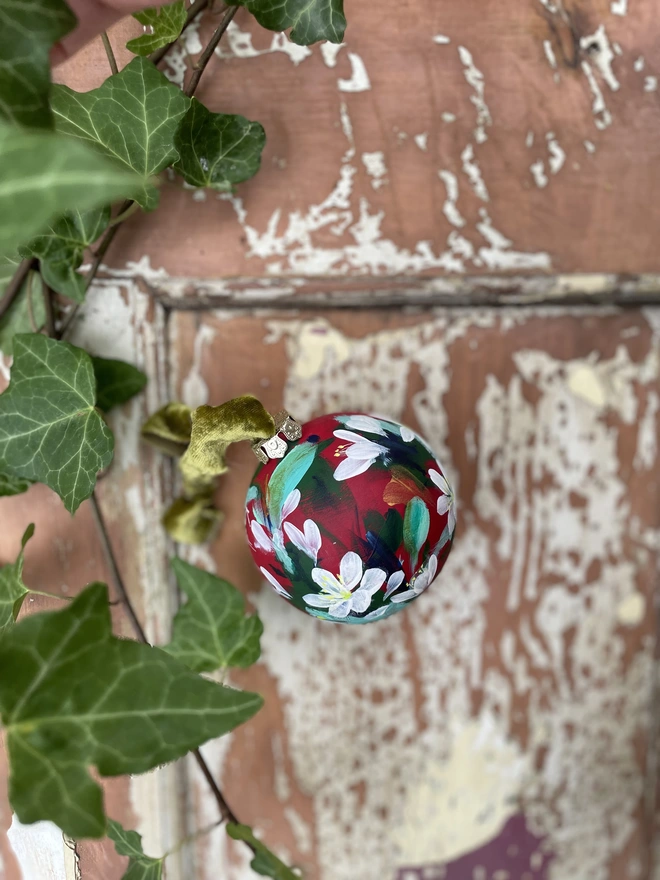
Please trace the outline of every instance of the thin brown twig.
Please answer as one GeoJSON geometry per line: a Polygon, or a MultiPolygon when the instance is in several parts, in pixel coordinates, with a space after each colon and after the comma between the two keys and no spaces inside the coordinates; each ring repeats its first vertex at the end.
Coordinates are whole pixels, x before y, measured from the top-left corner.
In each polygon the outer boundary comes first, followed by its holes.
{"type": "Polygon", "coordinates": [[[48,337],[51,338],[56,338],[55,322],[53,304],[53,291],[45,282],[42,277],[45,314],[45,321],[44,328],[48,337]]]}
{"type": "MultiPolygon", "coordinates": [[[[188,10],[186,21],[182,30],[182,34],[191,22],[209,5],[209,0],[195,0],[188,10]]],[[[173,42],[154,52],[149,56],[149,60],[156,65],[161,61],[177,41],[173,42]]]]}
{"type": "MultiPolygon", "coordinates": [[[[115,590],[125,608],[135,633],[139,640],[145,644],[149,644],[146,634],[132,604],[121,574],[112,546],[109,534],[100,506],[97,494],[93,491],[90,501],[95,522],[101,542],[106,563],[110,572],[115,590]]],[[[215,798],[223,821],[241,824],[225,799],[223,794],[214,778],[208,765],[198,749],[194,749],[192,753],[215,798]]]]}
{"type": "Polygon", "coordinates": [[[34,258],[27,258],[21,262],[8,285],[0,302],[0,319],[5,315],[18,295],[27,276],[35,261],[34,258]]]}
{"type": "Polygon", "coordinates": [[[112,74],[114,75],[118,73],[118,66],[110,40],[107,31],[103,30],[101,34],[101,37],[112,74]]]}
{"type": "Polygon", "coordinates": [[[31,329],[33,333],[38,333],[41,328],[37,327],[34,312],[32,296],[33,292],[33,284],[35,276],[35,272],[29,272],[27,277],[26,292],[26,300],[29,320],[31,329]]]}
{"type": "Polygon", "coordinates": [[[200,81],[206,67],[214,53],[219,43],[238,10],[238,6],[233,6],[228,9],[219,25],[201,55],[196,65],[188,85],[184,92],[189,97],[193,96],[200,81]]]}

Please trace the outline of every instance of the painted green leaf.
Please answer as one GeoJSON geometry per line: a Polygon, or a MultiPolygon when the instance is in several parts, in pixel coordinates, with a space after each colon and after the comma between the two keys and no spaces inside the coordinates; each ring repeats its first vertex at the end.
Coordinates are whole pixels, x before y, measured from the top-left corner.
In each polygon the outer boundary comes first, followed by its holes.
{"type": "Polygon", "coordinates": [[[266,138],[264,128],[257,122],[253,122],[241,116],[210,112],[203,104],[193,98],[175,138],[175,142],[180,158],[174,167],[190,185],[201,187],[208,187],[223,191],[230,191],[234,185],[253,177],[259,169],[266,138]]]}
{"type": "Polygon", "coordinates": [[[0,257],[10,254],[19,246],[35,237],[57,216],[75,207],[83,211],[121,197],[132,196],[142,184],[142,180],[126,168],[122,168],[78,141],[53,133],[22,130],[0,121],[0,257]]]}
{"type": "Polygon", "coordinates": [[[40,258],[41,269],[45,282],[57,292],[78,302],[82,302],[85,294],[86,279],[76,271],[82,264],[85,250],[98,239],[108,226],[111,216],[110,206],[104,206],[86,211],[74,210],[59,217],[53,222],[37,237],[19,249],[20,255],[24,257],[33,256],[40,258]]]}
{"type": "MultiPolygon", "coordinates": [[[[7,356],[13,355],[13,339],[15,335],[22,333],[37,332],[43,328],[46,318],[42,278],[38,272],[30,271],[17,296],[5,314],[0,320],[0,352],[7,356]]],[[[13,276],[19,264],[18,256],[0,258],[0,297],[13,276]]]]}
{"type": "Polygon", "coordinates": [[[98,472],[108,466],[112,458],[114,442],[112,434],[95,407],[96,391],[93,367],[90,356],[82,350],[64,342],[58,342],[38,334],[22,334],[14,337],[14,357],[9,386],[0,397],[0,469],[16,476],[44,483],[61,497],[67,509],[72,513],[93,492],[98,472]]]}
{"type": "Polygon", "coordinates": [[[322,40],[338,43],[343,42],[346,23],[343,7],[343,0],[241,0],[240,4],[246,7],[263,27],[273,31],[284,31],[292,28],[290,35],[292,42],[302,45],[308,45],[322,40]]]}
{"type": "Polygon", "coordinates": [[[430,524],[430,514],[426,504],[420,496],[415,496],[408,503],[405,510],[403,529],[404,544],[411,558],[411,563],[414,569],[417,563],[417,557],[428,536],[430,524]]]}
{"type": "Polygon", "coordinates": [[[133,17],[144,26],[150,29],[150,32],[129,41],[126,45],[127,49],[137,55],[146,56],[159,49],[177,40],[181,33],[186,21],[187,14],[185,0],[176,0],[178,1],[159,8],[149,8],[134,14],[133,17]]]}
{"type": "Polygon", "coordinates": [[[208,672],[227,667],[248,667],[256,662],[260,655],[260,637],[263,631],[262,623],[257,614],[246,616],[244,599],[241,593],[228,582],[177,558],[173,560],[172,565],[180,588],[188,596],[188,601],[179,610],[174,620],[172,641],[165,649],[195,672],[208,672]]]}
{"type": "Polygon", "coordinates": [[[35,530],[34,524],[30,524],[24,533],[21,544],[21,550],[15,562],[0,567],[0,635],[13,624],[17,617],[25,597],[30,592],[23,582],[24,550],[27,543],[33,535],[35,530]]]}
{"type": "Polygon", "coordinates": [[[143,390],[147,383],[147,376],[131,364],[118,360],[92,357],[92,362],[96,383],[96,405],[104,412],[108,412],[113,408],[124,404],[143,390]]]}
{"type": "Polygon", "coordinates": [[[305,442],[292,447],[278,464],[272,474],[268,486],[268,507],[273,523],[276,527],[280,526],[283,506],[290,493],[295,490],[313,463],[317,453],[317,445],[305,442]]]}
{"type": "Polygon", "coordinates": [[[257,874],[279,880],[300,880],[300,875],[295,873],[289,868],[256,837],[250,827],[240,824],[228,823],[226,830],[231,839],[245,841],[255,852],[255,857],[251,863],[251,867],[257,874]]]}
{"type": "Polygon", "coordinates": [[[50,89],[50,62],[49,58],[51,47],[75,27],[76,18],[63,0],[0,0],[0,117],[16,124],[36,128],[52,128],[52,116],[47,103],[50,89]]]}
{"type": "Polygon", "coordinates": [[[0,497],[9,497],[25,493],[33,484],[33,481],[22,478],[0,471],[0,497]]]}
{"type": "Polygon", "coordinates": [[[161,880],[163,868],[163,858],[155,858],[145,855],[142,846],[142,837],[137,832],[125,829],[117,822],[109,819],[108,824],[107,836],[114,842],[116,852],[120,855],[129,857],[128,869],[121,880],[161,880]]]}
{"type": "Polygon", "coordinates": [[[100,837],[106,832],[102,790],[88,773],[93,765],[101,777],[141,773],[180,757],[210,739],[225,734],[254,715],[263,703],[261,696],[228,688],[200,677],[161,649],[113,637],[106,585],[93,583],[63,610],[28,616],[6,632],[0,642],[0,710],[10,765],[9,800],[20,821],[27,823],[50,819],[73,838],[100,837]]]}
{"type": "MultiPolygon", "coordinates": [[[[147,59],[137,56],[119,73],[110,77],[97,89],[84,93],[78,93],[63,85],[53,86],[51,102],[58,131],[81,139],[115,161],[119,167],[136,172],[143,178],[149,178],[157,174],[178,159],[178,153],[174,144],[174,137],[180,121],[189,107],[190,100],[147,59]]],[[[147,211],[157,207],[159,194],[154,182],[146,184],[134,197],[147,211]]]]}

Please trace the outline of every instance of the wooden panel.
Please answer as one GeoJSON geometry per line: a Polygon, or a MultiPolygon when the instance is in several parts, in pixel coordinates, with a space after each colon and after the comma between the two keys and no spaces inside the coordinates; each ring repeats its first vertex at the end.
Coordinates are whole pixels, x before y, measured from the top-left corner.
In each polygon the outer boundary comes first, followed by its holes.
{"type": "MultiPolygon", "coordinates": [[[[654,0],[589,0],[579,3],[568,0],[470,0],[460,3],[382,0],[380,4],[348,3],[349,28],[345,47],[318,46],[306,51],[259,29],[242,10],[204,80],[198,96],[212,108],[262,120],[269,136],[261,174],[237,189],[236,197],[194,194],[175,181],[166,184],[158,217],[135,218],[122,233],[114,265],[148,256],[152,265],[179,277],[210,278],[285,273],[303,276],[358,274],[529,272],[659,272],[660,264],[653,242],[660,211],[660,121],[657,86],[658,66],[654,0]]],[[[100,42],[59,74],[80,89],[97,85],[104,74],[100,42]]],[[[185,54],[178,49],[167,73],[181,79],[185,54]]],[[[187,48],[193,55],[201,46],[195,28],[188,33],[187,48]]]]}
{"type": "MultiPolygon", "coordinates": [[[[240,817],[256,825],[278,850],[321,880],[400,878],[437,877],[465,880],[467,864],[488,868],[487,879],[511,867],[510,880],[535,877],[631,880],[648,872],[651,820],[647,797],[653,784],[651,699],[656,626],[653,608],[660,520],[657,466],[659,314],[517,310],[500,312],[337,313],[173,314],[170,322],[176,393],[195,404],[253,391],[275,410],[283,404],[301,420],[324,411],[360,408],[404,419],[427,435],[457,484],[460,520],[457,544],[437,584],[407,613],[369,627],[343,628],[308,619],[276,597],[255,570],[243,535],[242,502],[255,462],[249,450],[232,450],[232,469],[218,497],[229,518],[215,546],[188,555],[246,588],[265,621],[263,663],[231,679],[266,694],[266,708],[248,727],[208,752],[240,817]],[[529,852],[533,874],[511,863],[513,851],[529,852]],[[507,840],[501,860],[490,850],[507,840]]],[[[220,832],[199,844],[198,880],[211,877],[226,857],[237,861],[228,878],[249,878],[242,852],[229,853],[220,832]]],[[[199,824],[213,816],[213,807],[193,774],[199,824]]]]}

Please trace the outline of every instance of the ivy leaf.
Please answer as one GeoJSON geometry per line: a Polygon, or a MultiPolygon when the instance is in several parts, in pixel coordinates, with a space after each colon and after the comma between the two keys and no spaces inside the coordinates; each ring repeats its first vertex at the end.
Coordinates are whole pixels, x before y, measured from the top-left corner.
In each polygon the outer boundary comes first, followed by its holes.
{"type": "Polygon", "coordinates": [[[244,599],[241,593],[227,581],[176,558],[172,564],[180,589],[189,597],[187,603],[180,608],[174,619],[172,642],[164,649],[195,672],[210,672],[220,668],[235,667],[248,667],[256,662],[260,655],[260,637],[263,631],[263,625],[257,614],[246,616],[244,599]]]}
{"type": "Polygon", "coordinates": [[[175,142],[180,158],[174,167],[190,185],[201,187],[208,187],[223,191],[231,191],[232,186],[253,177],[259,169],[266,138],[264,128],[257,122],[253,122],[239,115],[230,115],[210,112],[203,104],[193,98],[189,109],[183,119],[175,137],[175,142]]]}
{"type": "Polygon", "coordinates": [[[260,841],[256,838],[251,828],[243,824],[228,823],[226,827],[227,834],[233,839],[244,841],[255,853],[255,857],[251,863],[252,869],[258,874],[279,880],[300,880],[300,875],[295,873],[289,868],[270,850],[260,841]]]}
{"type": "Polygon", "coordinates": [[[76,18],[63,0],[0,0],[0,116],[16,124],[36,128],[52,128],[52,117],[48,104],[48,96],[50,88],[50,64],[49,57],[52,46],[76,26],[76,18]]]}
{"type": "Polygon", "coordinates": [[[142,391],[147,383],[147,376],[131,364],[118,360],[92,357],[92,361],[96,383],[96,405],[104,412],[108,412],[113,408],[123,404],[142,391]]]}
{"type": "Polygon", "coordinates": [[[82,302],[85,295],[86,279],[76,271],[82,265],[85,249],[96,241],[108,226],[112,214],[108,205],[86,211],[74,210],[59,217],[36,238],[28,244],[20,248],[19,252],[22,257],[34,256],[40,259],[42,274],[45,282],[57,292],[77,302],[82,302]]]}
{"type": "Polygon", "coordinates": [[[114,442],[112,434],[95,407],[96,391],[93,368],[90,356],[82,350],[64,342],[59,342],[38,334],[19,334],[14,339],[14,360],[8,389],[0,397],[0,469],[16,476],[44,483],[60,495],[67,509],[72,513],[92,493],[98,472],[108,466],[112,458],[114,442]]]}
{"type": "MultiPolygon", "coordinates": [[[[9,356],[13,353],[13,339],[15,335],[21,333],[38,332],[45,325],[46,315],[42,277],[38,272],[30,271],[16,298],[0,321],[0,350],[4,355],[9,356]]],[[[0,258],[0,295],[12,278],[19,264],[18,257],[14,258],[0,258]]]]}
{"type": "MultiPolygon", "coordinates": [[[[343,0],[240,0],[240,5],[244,5],[263,27],[273,31],[284,31],[292,28],[290,37],[293,42],[300,45],[308,45],[322,40],[338,43],[343,42],[346,23],[343,7],[343,0]]],[[[237,5],[237,0],[232,0],[231,5],[237,5]]]]}
{"type": "Polygon", "coordinates": [[[53,218],[75,207],[83,211],[120,197],[133,195],[142,182],[135,174],[119,167],[81,143],[54,133],[27,131],[0,122],[0,257],[12,253],[18,246],[35,237],[53,218]]]}
{"type": "MultiPolygon", "coordinates": [[[[147,59],[137,56],[120,72],[110,77],[97,89],[84,93],[78,93],[63,85],[53,86],[51,102],[58,131],[82,139],[127,170],[131,170],[146,178],[154,176],[178,159],[178,153],[174,144],[174,137],[180,121],[189,107],[190,100],[147,59]]],[[[155,184],[149,182],[134,198],[147,211],[158,205],[159,194],[155,184]]]]}
{"type": "Polygon", "coordinates": [[[96,583],[88,587],[62,611],[30,615],[6,632],[0,642],[0,708],[10,763],[9,800],[21,823],[51,820],[73,838],[100,837],[106,832],[102,790],[89,774],[89,766],[95,766],[101,777],[142,773],[180,757],[210,739],[225,734],[254,715],[263,702],[259,695],[233,690],[200,677],[161,649],[113,637],[106,585],[96,583]]]}
{"type": "Polygon", "coordinates": [[[185,0],[176,0],[178,1],[159,8],[149,8],[133,14],[134,18],[144,26],[152,29],[152,33],[146,33],[139,37],[131,40],[126,45],[127,49],[137,55],[146,56],[159,49],[177,40],[181,33],[186,21],[187,14],[185,0]]]}
{"type": "Polygon", "coordinates": [[[142,844],[142,837],[137,832],[125,829],[117,822],[109,819],[107,835],[114,843],[116,852],[120,855],[128,856],[130,860],[127,871],[123,876],[122,880],[161,880],[164,860],[162,857],[158,859],[144,855],[142,844]]]}
{"type": "Polygon", "coordinates": [[[12,625],[16,619],[23,603],[25,596],[31,591],[24,585],[22,577],[24,562],[24,550],[27,543],[34,534],[35,526],[31,523],[24,533],[21,544],[21,550],[15,563],[5,565],[0,568],[0,635],[12,625]]]}
{"type": "Polygon", "coordinates": [[[0,497],[6,497],[13,496],[25,493],[33,485],[33,481],[22,478],[16,477],[10,474],[0,471],[0,497]]]}

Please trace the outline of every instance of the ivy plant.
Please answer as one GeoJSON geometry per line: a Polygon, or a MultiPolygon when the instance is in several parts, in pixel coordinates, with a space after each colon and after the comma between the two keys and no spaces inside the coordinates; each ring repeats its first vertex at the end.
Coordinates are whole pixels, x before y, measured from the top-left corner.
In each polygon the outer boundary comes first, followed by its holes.
{"type": "MultiPolygon", "coordinates": [[[[9,801],[22,823],[51,820],[72,838],[109,837],[128,862],[125,878],[162,878],[168,854],[145,856],[139,835],[107,817],[100,779],[126,774],[139,774],[192,752],[209,782],[229,835],[251,848],[255,873],[284,880],[301,876],[272,853],[232,811],[198,747],[248,721],[261,707],[262,697],[212,681],[207,674],[257,662],[263,625],[257,614],[248,614],[242,594],[229,582],[176,558],[172,566],[185,600],[174,619],[170,642],[160,646],[150,644],[124,585],[95,490],[100,474],[112,474],[114,439],[106,414],[140,394],[148,378],[135,366],[70,345],[67,338],[119,227],[134,213],[155,211],[165,173],[181,185],[229,192],[258,173],[267,135],[259,122],[205,107],[194,95],[222,38],[240,6],[267,30],[286,31],[295,43],[342,42],[346,26],[342,0],[232,0],[215,19],[215,28],[181,88],[170,82],[157,67],[188,25],[210,5],[209,0],[181,1],[135,13],[145,32],[126,44],[135,57],[120,70],[108,34],[101,34],[110,74],[100,87],[81,92],[51,82],[49,61],[53,47],[76,27],[76,18],[64,0],[0,0],[0,353],[11,366],[9,383],[0,396],[0,499],[28,492],[35,482],[48,486],[73,516],[82,504],[90,504],[108,558],[114,592],[132,624],[136,640],[119,639],[113,631],[108,585],[83,585],[72,600],[60,600],[43,585],[24,583],[24,557],[35,528],[27,522],[16,558],[0,568],[0,716],[9,759],[9,801]],[[33,615],[21,610],[31,592],[64,604],[33,615]]],[[[178,500],[170,511],[170,533],[207,539],[219,518],[211,503],[214,478],[224,470],[224,438],[212,427],[219,408],[195,410],[167,402],[145,426],[144,437],[180,458],[191,495],[178,500]],[[212,438],[212,451],[203,446],[201,435],[212,438]]],[[[423,524],[413,509],[408,518],[412,543],[423,524]]],[[[255,412],[254,436],[270,426],[255,412]]]]}

